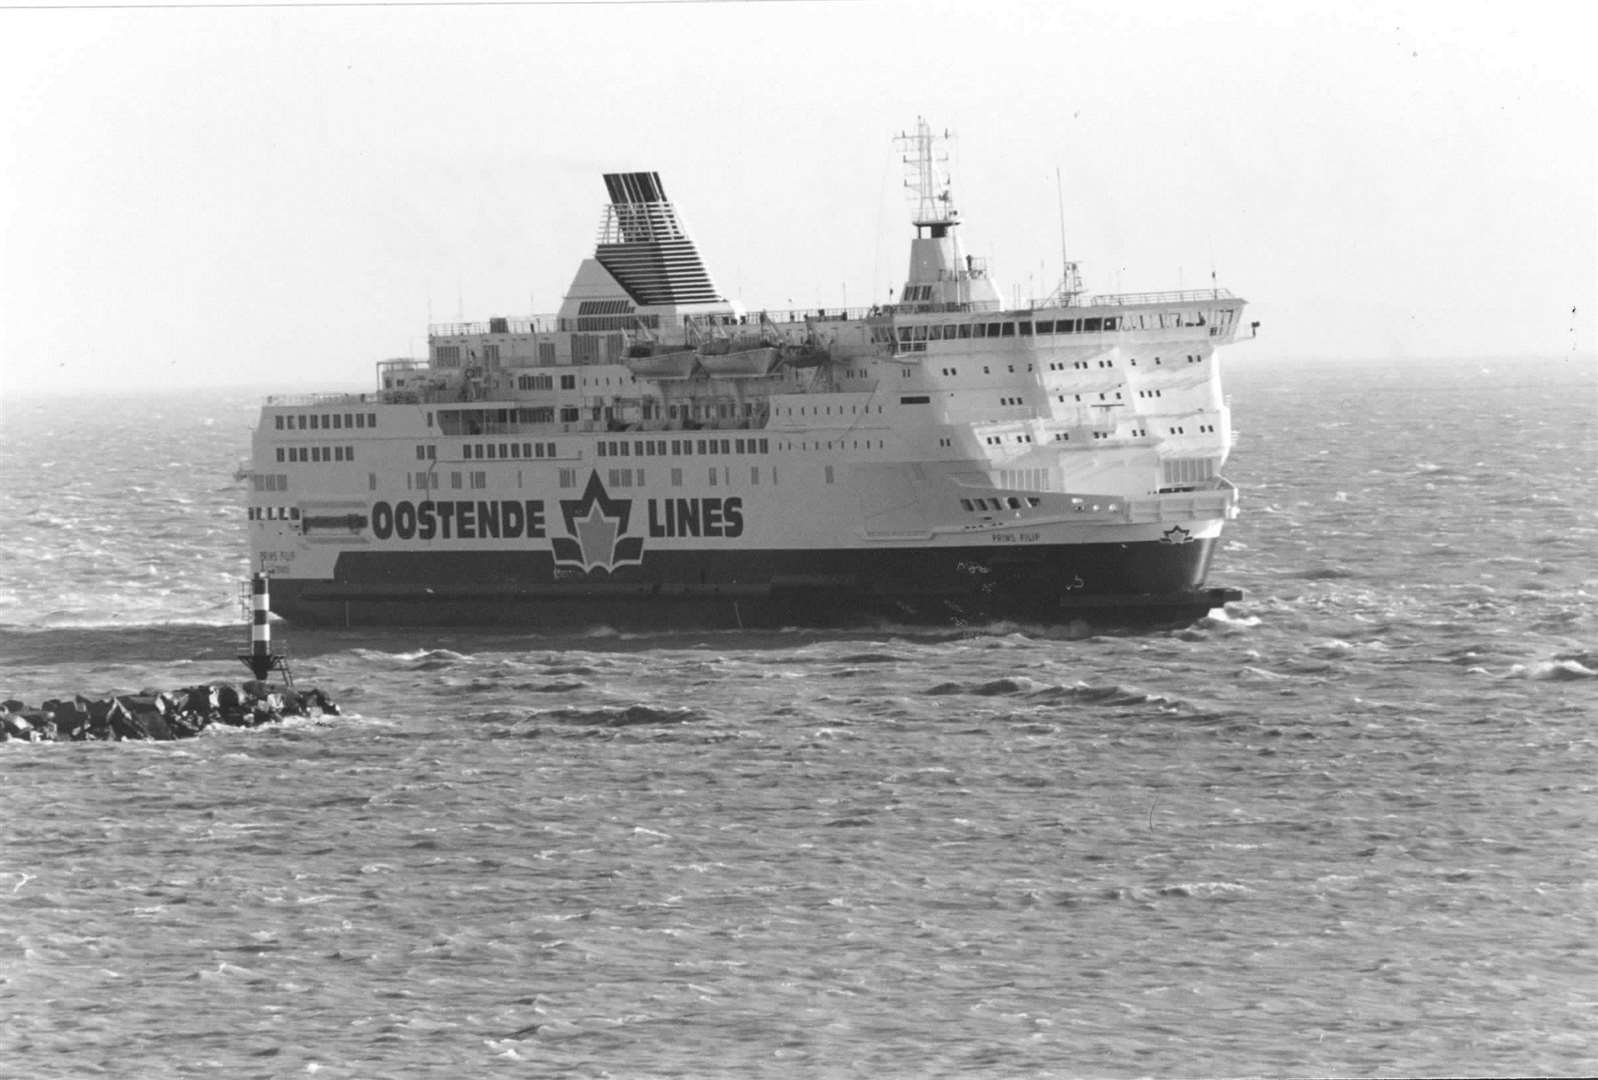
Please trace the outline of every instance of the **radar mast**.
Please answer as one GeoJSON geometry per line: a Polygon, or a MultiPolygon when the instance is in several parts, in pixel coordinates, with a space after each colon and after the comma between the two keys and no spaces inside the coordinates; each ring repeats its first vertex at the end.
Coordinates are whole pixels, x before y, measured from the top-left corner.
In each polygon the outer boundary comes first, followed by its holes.
{"type": "Polygon", "coordinates": [[[906,176],[904,184],[915,206],[911,221],[915,229],[908,272],[898,309],[926,312],[998,308],[1000,304],[997,287],[988,276],[984,260],[963,255],[954,232],[960,217],[952,202],[947,145],[953,138],[947,131],[937,137],[924,118],[918,118],[914,133],[902,133],[897,137],[906,176]]]}

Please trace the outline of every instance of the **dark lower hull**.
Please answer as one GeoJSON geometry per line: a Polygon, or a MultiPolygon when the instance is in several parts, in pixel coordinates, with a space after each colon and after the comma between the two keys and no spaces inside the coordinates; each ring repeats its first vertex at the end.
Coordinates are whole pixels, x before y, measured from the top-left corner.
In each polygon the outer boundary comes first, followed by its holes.
{"type": "Polygon", "coordinates": [[[595,626],[646,629],[860,625],[883,621],[946,625],[997,620],[1060,623],[1082,620],[1103,625],[1162,626],[1186,624],[1242,594],[1234,590],[1204,587],[1214,541],[1202,540],[1176,544],[1158,543],[832,551],[650,552],[639,567],[561,578],[548,552],[348,552],[340,554],[332,580],[273,579],[272,610],[290,621],[326,625],[446,625],[546,627],[595,626]]]}

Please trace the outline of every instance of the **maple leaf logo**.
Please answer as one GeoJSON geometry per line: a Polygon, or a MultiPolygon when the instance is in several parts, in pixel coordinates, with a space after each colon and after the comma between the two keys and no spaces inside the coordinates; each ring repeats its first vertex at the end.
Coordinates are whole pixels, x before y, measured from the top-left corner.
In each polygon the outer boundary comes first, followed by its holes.
{"type": "Polygon", "coordinates": [[[641,564],[644,537],[627,535],[632,499],[611,499],[595,471],[591,475],[580,499],[559,501],[567,536],[552,538],[551,543],[557,566],[588,572],[601,569],[608,573],[625,566],[641,564]]]}
{"type": "Polygon", "coordinates": [[[1190,531],[1180,525],[1176,525],[1162,533],[1161,542],[1168,544],[1183,544],[1191,541],[1192,535],[1190,531]]]}

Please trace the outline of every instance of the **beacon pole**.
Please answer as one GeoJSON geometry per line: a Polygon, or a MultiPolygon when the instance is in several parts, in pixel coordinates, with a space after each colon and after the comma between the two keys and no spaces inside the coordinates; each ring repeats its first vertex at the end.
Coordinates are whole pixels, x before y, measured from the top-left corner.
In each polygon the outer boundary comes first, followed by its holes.
{"type": "Polygon", "coordinates": [[[282,657],[271,652],[269,616],[270,606],[267,573],[257,572],[251,578],[251,601],[250,652],[238,657],[250,669],[257,681],[265,681],[269,673],[275,669],[287,671],[282,657]]]}

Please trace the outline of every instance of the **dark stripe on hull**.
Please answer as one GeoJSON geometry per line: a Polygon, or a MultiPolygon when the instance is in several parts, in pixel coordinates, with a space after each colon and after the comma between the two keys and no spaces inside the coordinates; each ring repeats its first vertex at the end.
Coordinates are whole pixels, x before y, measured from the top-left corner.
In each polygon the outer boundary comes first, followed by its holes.
{"type": "Polygon", "coordinates": [[[880,620],[942,624],[999,619],[1057,623],[1082,619],[1106,624],[1173,625],[1185,623],[1240,595],[1235,590],[1202,588],[1213,552],[1213,542],[1007,546],[950,549],[649,552],[640,566],[559,578],[549,551],[453,552],[347,552],[339,555],[333,580],[273,579],[273,611],[294,622],[341,625],[609,626],[647,628],[814,625],[847,625],[880,620]]]}

